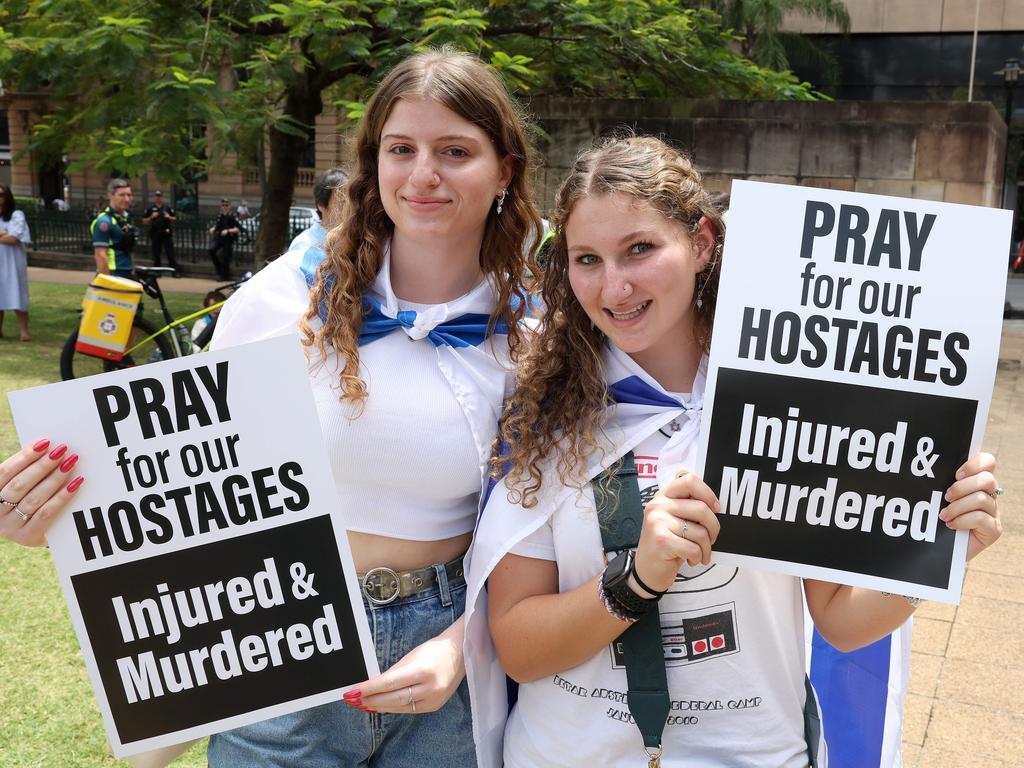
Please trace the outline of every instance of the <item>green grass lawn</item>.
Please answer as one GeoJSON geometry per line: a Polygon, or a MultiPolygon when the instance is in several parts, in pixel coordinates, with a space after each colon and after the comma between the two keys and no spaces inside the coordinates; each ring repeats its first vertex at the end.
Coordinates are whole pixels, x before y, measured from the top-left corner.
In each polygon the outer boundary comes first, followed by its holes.
{"type": "MultiPolygon", "coordinates": [[[[128,765],[110,757],[98,706],[94,697],[48,551],[28,549],[0,541],[0,713],[0,765],[4,768],[91,768],[128,765]]],[[[0,385],[5,392],[59,381],[59,354],[64,341],[77,324],[77,313],[84,290],[83,286],[33,283],[30,288],[30,319],[31,343],[19,343],[14,313],[7,313],[4,325],[5,337],[0,340],[0,385]]],[[[0,456],[6,457],[19,448],[6,396],[0,399],[0,456]]],[[[191,294],[167,294],[170,311],[177,316],[199,308],[202,296],[191,294]]],[[[204,746],[198,745],[174,765],[190,767],[206,766],[204,746]]],[[[146,315],[156,322],[155,302],[147,301],[146,315]]]]}

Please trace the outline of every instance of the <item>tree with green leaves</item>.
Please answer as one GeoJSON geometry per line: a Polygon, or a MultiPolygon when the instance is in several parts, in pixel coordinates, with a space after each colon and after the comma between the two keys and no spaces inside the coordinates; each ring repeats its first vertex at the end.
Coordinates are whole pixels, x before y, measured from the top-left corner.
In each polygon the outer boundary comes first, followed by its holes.
{"type": "Polygon", "coordinates": [[[477,53],[498,70],[515,92],[604,96],[680,96],[811,99],[816,92],[790,74],[751,61],[734,51],[735,38],[712,9],[684,7],[674,0],[316,0],[141,3],[131,0],[7,0],[0,8],[0,78],[11,91],[47,93],[50,112],[34,129],[31,146],[34,152],[73,155],[76,163],[136,176],[149,169],[174,182],[204,173],[210,158],[238,157],[240,164],[261,162],[265,145],[270,161],[265,173],[256,261],[281,252],[286,244],[287,218],[300,158],[315,118],[329,107],[355,118],[374,83],[396,62],[417,49],[445,44],[477,53]]]}

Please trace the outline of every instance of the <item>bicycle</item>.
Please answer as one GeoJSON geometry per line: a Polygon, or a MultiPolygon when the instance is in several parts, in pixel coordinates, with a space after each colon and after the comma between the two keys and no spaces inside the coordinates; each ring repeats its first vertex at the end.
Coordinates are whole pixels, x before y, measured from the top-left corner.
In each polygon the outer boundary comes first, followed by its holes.
{"type": "MultiPolygon", "coordinates": [[[[142,303],[132,322],[132,332],[123,357],[119,360],[108,360],[76,351],[78,328],[74,330],[65,342],[60,357],[60,370],[62,381],[101,373],[124,369],[203,351],[208,345],[215,327],[216,315],[211,316],[211,321],[194,340],[187,324],[219,310],[225,302],[220,302],[175,320],[168,309],[158,281],[159,276],[168,277],[175,275],[175,269],[167,267],[146,267],[136,266],[135,279],[142,284],[143,293],[158,301],[165,324],[161,329],[142,316],[142,303]]],[[[216,290],[230,294],[252,276],[248,272],[241,280],[219,286],[216,290]]]]}

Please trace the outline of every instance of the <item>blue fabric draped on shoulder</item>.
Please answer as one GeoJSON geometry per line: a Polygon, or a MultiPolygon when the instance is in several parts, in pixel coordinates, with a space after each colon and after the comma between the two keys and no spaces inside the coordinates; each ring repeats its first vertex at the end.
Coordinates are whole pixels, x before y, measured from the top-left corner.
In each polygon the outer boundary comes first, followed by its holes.
{"type": "Polygon", "coordinates": [[[610,385],[608,389],[610,395],[618,403],[673,408],[680,408],[687,409],[685,405],[678,400],[653,387],[638,376],[629,376],[610,385]]]}

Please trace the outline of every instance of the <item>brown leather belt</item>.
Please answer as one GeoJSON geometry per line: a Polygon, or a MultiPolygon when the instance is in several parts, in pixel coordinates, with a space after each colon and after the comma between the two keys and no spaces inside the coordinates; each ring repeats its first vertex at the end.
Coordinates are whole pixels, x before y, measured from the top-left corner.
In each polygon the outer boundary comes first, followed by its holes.
{"type": "MultiPolygon", "coordinates": [[[[363,595],[374,605],[387,605],[402,597],[406,597],[427,591],[437,586],[437,572],[432,565],[421,569],[399,572],[387,567],[378,567],[371,569],[365,574],[357,574],[363,595]]],[[[463,564],[463,555],[443,565],[449,584],[463,578],[464,573],[463,564]]]]}

